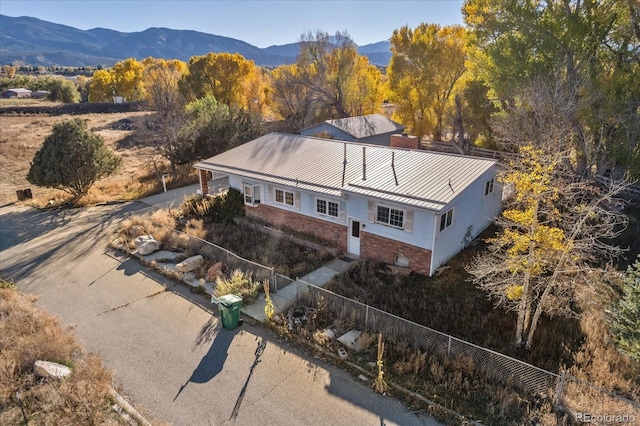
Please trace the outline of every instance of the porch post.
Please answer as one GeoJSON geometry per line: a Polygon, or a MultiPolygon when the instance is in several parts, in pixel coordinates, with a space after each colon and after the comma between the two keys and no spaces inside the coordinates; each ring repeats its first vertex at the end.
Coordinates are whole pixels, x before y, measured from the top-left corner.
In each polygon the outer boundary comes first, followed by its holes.
{"type": "Polygon", "coordinates": [[[202,196],[204,197],[209,194],[208,181],[208,173],[206,170],[198,169],[200,188],[202,196]]]}

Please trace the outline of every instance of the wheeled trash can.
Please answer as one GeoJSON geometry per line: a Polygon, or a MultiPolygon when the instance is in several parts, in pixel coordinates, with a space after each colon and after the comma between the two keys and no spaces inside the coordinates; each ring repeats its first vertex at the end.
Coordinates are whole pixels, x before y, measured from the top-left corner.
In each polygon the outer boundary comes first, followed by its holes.
{"type": "Polygon", "coordinates": [[[240,319],[240,310],[242,307],[243,300],[241,297],[234,294],[227,294],[218,298],[218,306],[223,327],[228,330],[231,330],[239,326],[240,319]]]}

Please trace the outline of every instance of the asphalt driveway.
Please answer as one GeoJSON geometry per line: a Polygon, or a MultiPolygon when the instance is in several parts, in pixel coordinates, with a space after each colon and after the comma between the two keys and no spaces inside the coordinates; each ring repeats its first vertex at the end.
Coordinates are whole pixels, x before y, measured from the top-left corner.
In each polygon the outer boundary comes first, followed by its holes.
{"type": "Polygon", "coordinates": [[[177,425],[304,425],[436,425],[432,418],[421,413],[412,413],[396,399],[373,393],[369,386],[319,359],[307,357],[294,348],[273,338],[263,327],[246,324],[232,331],[221,329],[215,309],[205,297],[191,293],[186,286],[176,284],[142,267],[138,262],[112,250],[107,245],[118,222],[130,211],[145,207],[141,202],[76,210],[39,211],[25,207],[7,206],[0,207],[0,272],[4,278],[13,279],[20,290],[39,296],[38,304],[67,324],[88,350],[99,353],[105,363],[115,374],[115,381],[120,391],[152,421],[177,425]]]}

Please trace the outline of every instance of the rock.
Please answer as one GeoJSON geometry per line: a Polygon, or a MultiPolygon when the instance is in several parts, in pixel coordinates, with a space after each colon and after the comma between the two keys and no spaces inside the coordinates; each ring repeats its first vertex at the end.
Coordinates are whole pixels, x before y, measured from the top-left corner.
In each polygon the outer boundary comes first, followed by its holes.
{"type": "Polygon", "coordinates": [[[36,360],[34,366],[34,370],[37,375],[41,377],[59,380],[63,379],[71,374],[71,369],[61,364],[46,361],[36,360]]]}
{"type": "Polygon", "coordinates": [[[362,332],[357,330],[352,330],[339,337],[337,340],[344,345],[349,348],[357,352],[361,350],[359,343],[358,345],[358,340],[362,332]]]}
{"type": "Polygon", "coordinates": [[[161,247],[161,243],[155,239],[152,235],[141,235],[134,240],[134,244],[136,247],[138,254],[143,255],[148,255],[160,249],[161,247]]]}
{"type": "Polygon", "coordinates": [[[128,231],[129,236],[133,238],[136,238],[145,234],[145,230],[143,226],[139,225],[133,225],[128,231]]]}
{"type": "Polygon", "coordinates": [[[199,268],[204,264],[204,260],[201,255],[197,255],[186,259],[176,265],[176,271],[184,273],[192,271],[199,268]]]}
{"type": "Polygon", "coordinates": [[[208,269],[206,275],[206,282],[215,282],[217,278],[225,274],[228,270],[227,266],[222,262],[217,262],[208,269]]]}

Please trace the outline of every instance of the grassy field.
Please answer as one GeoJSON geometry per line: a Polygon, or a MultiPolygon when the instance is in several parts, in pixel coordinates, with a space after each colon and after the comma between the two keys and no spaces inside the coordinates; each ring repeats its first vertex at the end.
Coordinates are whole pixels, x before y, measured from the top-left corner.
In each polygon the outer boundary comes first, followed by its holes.
{"type": "MultiPolygon", "coordinates": [[[[90,128],[103,137],[107,145],[123,158],[122,167],[116,174],[100,181],[93,187],[88,195],[80,201],[84,205],[116,200],[129,200],[160,191],[162,187],[161,181],[157,174],[156,167],[162,169],[167,166],[162,159],[157,156],[151,147],[135,146],[129,142],[133,132],[121,124],[150,113],[148,112],[128,112],[124,113],[92,113],[79,115],[82,119],[86,119],[90,128]]],[[[5,113],[0,114],[0,201],[0,205],[17,201],[16,191],[31,188],[35,199],[29,202],[37,206],[45,206],[51,199],[57,205],[71,198],[62,191],[32,186],[26,179],[31,160],[36,152],[41,146],[46,136],[50,134],[53,124],[79,116],[73,115],[60,115],[5,113]]],[[[14,103],[24,100],[6,100],[14,103]]],[[[2,102],[0,107],[7,106],[2,102]]]]}

